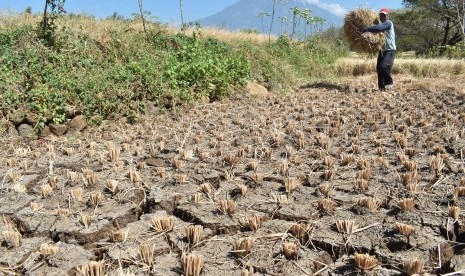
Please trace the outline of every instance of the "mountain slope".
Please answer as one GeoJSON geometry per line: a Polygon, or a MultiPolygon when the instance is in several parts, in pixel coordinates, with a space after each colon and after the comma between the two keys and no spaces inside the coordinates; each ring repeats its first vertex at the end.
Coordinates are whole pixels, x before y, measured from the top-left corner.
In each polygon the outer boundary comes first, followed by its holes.
{"type": "MultiPolygon", "coordinates": [[[[273,0],[240,0],[234,4],[215,14],[197,21],[203,26],[218,27],[235,31],[245,29],[253,29],[265,33],[269,32],[273,4],[273,0]],[[270,14],[261,18],[257,15],[264,12],[270,14]]],[[[272,32],[276,34],[289,33],[292,31],[292,8],[297,7],[301,10],[306,9],[312,10],[311,15],[324,18],[327,22],[319,28],[325,29],[331,26],[341,26],[343,21],[343,17],[335,15],[314,5],[302,0],[291,0],[284,3],[276,3],[274,20],[272,32]],[[288,23],[281,23],[283,21],[288,23]]],[[[303,32],[305,23],[300,19],[300,31],[303,32]]],[[[310,25],[306,28],[310,31],[310,25]]]]}

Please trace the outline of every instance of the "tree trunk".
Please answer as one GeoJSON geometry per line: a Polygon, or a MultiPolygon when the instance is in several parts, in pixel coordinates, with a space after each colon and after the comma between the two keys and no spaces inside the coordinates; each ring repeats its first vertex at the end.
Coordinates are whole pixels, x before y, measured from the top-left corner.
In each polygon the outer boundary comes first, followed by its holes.
{"type": "Polygon", "coordinates": [[[46,0],[45,3],[43,14],[43,24],[42,28],[43,32],[45,32],[47,27],[47,22],[48,22],[47,18],[47,14],[48,2],[50,0],[46,0]]]}
{"type": "Polygon", "coordinates": [[[274,19],[275,13],[275,7],[277,0],[274,0],[273,3],[271,19],[270,27],[268,37],[268,43],[271,44],[271,34],[273,26],[274,19]]]}
{"type": "Polygon", "coordinates": [[[184,33],[185,27],[183,13],[183,11],[182,0],[179,0],[180,15],[181,21],[181,29],[184,33]]]}
{"type": "Polygon", "coordinates": [[[447,39],[449,35],[450,29],[450,18],[446,18],[446,23],[444,27],[444,32],[443,39],[441,45],[441,46],[445,46],[447,43],[447,39]]]}
{"type": "Polygon", "coordinates": [[[147,34],[145,20],[143,12],[143,9],[142,0],[138,0],[139,6],[141,17],[142,22],[143,26],[144,32],[146,35],[146,36],[148,40],[148,36],[147,34]]]}

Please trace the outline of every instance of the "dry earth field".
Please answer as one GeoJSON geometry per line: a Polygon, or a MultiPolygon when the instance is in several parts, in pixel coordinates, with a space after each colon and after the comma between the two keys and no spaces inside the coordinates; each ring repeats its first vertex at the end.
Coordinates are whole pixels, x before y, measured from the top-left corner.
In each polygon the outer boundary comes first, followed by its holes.
{"type": "Polygon", "coordinates": [[[465,207],[465,126],[464,91],[460,79],[417,79],[404,75],[396,75],[396,90],[382,95],[374,89],[375,75],[342,80],[343,85],[322,84],[304,87],[286,95],[244,96],[240,99],[231,99],[180,110],[175,113],[144,117],[134,124],[111,121],[76,134],[29,141],[12,138],[2,138],[0,153],[0,271],[7,275],[182,275],[297,275],[375,275],[452,274],[465,269],[465,229],[463,211],[465,207]]]}

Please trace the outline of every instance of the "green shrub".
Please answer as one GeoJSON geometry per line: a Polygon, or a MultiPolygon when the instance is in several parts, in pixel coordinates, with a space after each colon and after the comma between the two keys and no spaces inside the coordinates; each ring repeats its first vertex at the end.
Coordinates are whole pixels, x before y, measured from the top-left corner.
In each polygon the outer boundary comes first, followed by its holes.
{"type": "MultiPolygon", "coordinates": [[[[133,118],[144,111],[147,101],[151,101],[163,107],[168,103],[206,99],[216,100],[228,95],[234,89],[242,86],[251,78],[270,88],[282,87],[284,91],[302,83],[330,76],[330,64],[339,56],[344,55],[344,50],[337,42],[316,38],[303,42],[297,42],[283,36],[271,42],[244,40],[230,42],[206,36],[197,25],[192,34],[174,33],[160,25],[152,26],[154,32],[149,34],[149,42],[146,34],[133,28],[134,22],[109,20],[116,27],[110,30],[105,29],[104,38],[94,36],[81,26],[59,27],[58,20],[54,34],[53,47],[47,47],[42,44],[35,27],[25,24],[12,25],[0,31],[0,111],[4,116],[9,110],[25,107],[38,114],[43,121],[47,118],[56,123],[65,122],[65,111],[68,106],[78,109],[89,118],[90,122],[97,123],[104,119],[122,116],[133,118]]],[[[59,20],[77,20],[85,25],[86,20],[94,26],[99,24],[97,19],[81,17],[59,16],[59,20]]]]}
{"type": "Polygon", "coordinates": [[[180,99],[186,100],[199,99],[205,97],[212,99],[217,99],[225,96],[230,88],[236,85],[243,85],[248,78],[250,70],[248,61],[241,56],[233,52],[229,46],[223,42],[213,38],[208,38],[205,40],[201,40],[196,37],[188,37],[182,34],[178,34],[175,41],[179,43],[176,48],[177,50],[169,53],[164,75],[168,82],[171,89],[175,90],[180,99]]]}

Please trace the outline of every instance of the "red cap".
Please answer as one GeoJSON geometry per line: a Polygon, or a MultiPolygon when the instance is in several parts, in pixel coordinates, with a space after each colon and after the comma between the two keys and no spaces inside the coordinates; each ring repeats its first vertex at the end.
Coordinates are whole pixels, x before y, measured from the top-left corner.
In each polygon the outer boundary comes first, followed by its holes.
{"type": "Polygon", "coordinates": [[[390,10],[386,8],[382,8],[379,13],[386,14],[387,16],[390,12],[390,10]]]}

